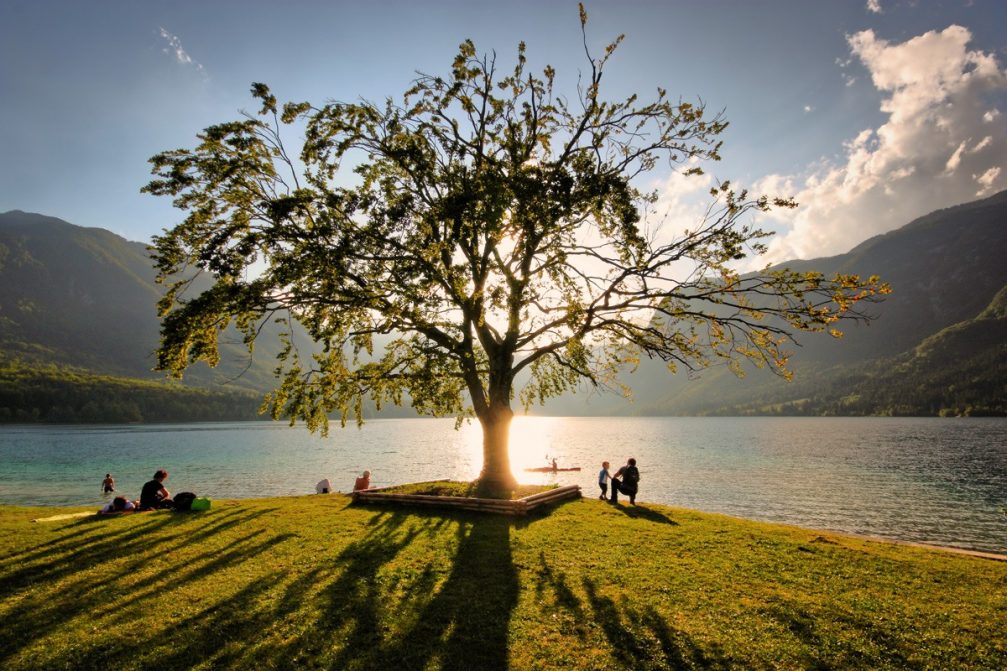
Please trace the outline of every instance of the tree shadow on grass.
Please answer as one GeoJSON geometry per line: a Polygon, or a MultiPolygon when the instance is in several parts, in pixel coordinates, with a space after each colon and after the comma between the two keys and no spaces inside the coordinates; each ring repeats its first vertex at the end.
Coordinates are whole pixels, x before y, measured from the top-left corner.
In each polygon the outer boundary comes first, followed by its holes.
{"type": "Polygon", "coordinates": [[[435,595],[417,615],[414,626],[400,639],[381,653],[378,668],[390,668],[399,658],[414,668],[423,668],[432,657],[440,658],[443,670],[478,668],[487,671],[506,671],[509,667],[508,637],[511,613],[517,604],[519,585],[511,551],[510,538],[512,520],[498,517],[476,517],[466,524],[459,525],[459,545],[450,574],[435,595]],[[430,646],[428,641],[440,641],[440,646],[430,646]]]}
{"type": "Polygon", "coordinates": [[[700,669],[715,670],[740,667],[736,660],[729,659],[717,644],[702,644],[685,632],[675,628],[655,609],[641,601],[624,599],[619,603],[604,595],[597,580],[585,577],[581,581],[584,597],[579,597],[565,574],[552,568],[542,555],[537,590],[539,601],[545,601],[551,596],[557,608],[569,615],[574,623],[573,631],[582,639],[586,639],[594,631],[600,630],[611,651],[610,665],[614,668],[631,669],[635,671],[700,669]]]}
{"type": "Polygon", "coordinates": [[[467,514],[420,513],[382,510],[365,522],[366,536],[325,547],[258,525],[242,533],[241,524],[253,515],[233,512],[202,528],[175,529],[171,517],[146,521],[137,528],[105,528],[95,536],[60,545],[57,555],[46,555],[36,546],[31,564],[4,576],[10,584],[26,588],[25,597],[7,612],[23,624],[0,634],[0,666],[28,668],[33,654],[39,663],[85,669],[156,667],[160,669],[219,668],[425,669],[506,671],[509,667],[509,620],[517,604],[519,587],[510,547],[514,519],[467,514]],[[67,620],[112,623],[123,613],[142,613],[160,603],[149,633],[138,632],[90,634],[64,650],[21,650],[58,630],[67,620]],[[154,530],[159,544],[182,542],[181,534],[200,534],[214,550],[185,562],[156,559],[157,551],[143,546],[154,530]],[[81,568],[92,567],[116,547],[137,555],[135,560],[119,561],[105,573],[75,579],[73,569],[62,566],[63,557],[81,568]],[[301,548],[313,555],[295,568],[281,564],[262,570],[275,557],[296,557],[301,548]],[[63,580],[59,598],[53,599],[52,589],[31,590],[34,581],[63,580]],[[180,600],[205,591],[208,595],[192,604],[180,600]],[[119,590],[119,599],[105,600],[110,590],[119,590]],[[288,542],[296,543],[281,553],[273,550],[288,542]]]}
{"type": "MultiPolygon", "coordinates": [[[[75,530],[55,542],[32,547],[5,560],[0,579],[0,593],[13,599],[5,598],[4,627],[0,629],[0,668],[26,647],[77,618],[97,619],[111,612],[121,610],[155,591],[184,585],[196,577],[203,563],[218,569],[239,563],[267,550],[285,537],[278,535],[259,543],[254,534],[190,562],[158,561],[159,554],[194,544],[265,514],[267,510],[244,512],[236,510],[200,518],[197,532],[177,516],[159,515],[141,521],[134,517],[118,529],[98,528],[98,533],[84,538],[75,530]],[[117,598],[113,593],[129,581],[129,597],[117,598]],[[131,579],[142,569],[144,577],[138,580],[131,579]],[[53,593],[50,586],[58,583],[58,592],[53,593]]],[[[98,654],[84,662],[78,659],[65,661],[72,667],[97,666],[98,654]]],[[[121,665],[131,659],[109,660],[121,665]]],[[[137,650],[130,650],[130,655],[137,656],[137,650]]]]}
{"type": "Polygon", "coordinates": [[[210,536],[248,522],[271,511],[265,510],[242,513],[236,510],[205,518],[205,524],[195,533],[179,524],[191,521],[168,515],[159,515],[141,523],[123,524],[118,530],[96,529],[96,533],[86,538],[73,533],[42,548],[35,547],[25,552],[13,554],[0,562],[0,569],[17,568],[0,576],[0,593],[4,593],[41,580],[54,581],[107,562],[110,557],[133,557],[138,563],[148,560],[147,552],[151,535],[157,533],[158,543],[161,549],[186,544],[194,544],[210,536]]]}
{"type": "Polygon", "coordinates": [[[313,598],[321,615],[279,654],[292,666],[310,660],[326,669],[422,669],[426,668],[504,671],[509,668],[508,633],[511,613],[517,603],[519,586],[510,548],[511,519],[479,515],[402,512],[382,512],[371,519],[371,532],[363,539],[345,548],[328,566],[321,567],[289,585],[280,607],[281,616],[312,597],[312,591],[320,582],[325,585],[313,598]],[[442,532],[446,526],[454,527],[453,555],[436,567],[430,565],[398,567],[397,572],[383,569],[421,536],[442,532]]]}
{"type": "Polygon", "coordinates": [[[18,548],[4,552],[0,557],[0,565],[12,558],[21,558],[33,552],[44,552],[47,548],[68,543],[74,538],[85,536],[93,532],[88,528],[79,528],[76,524],[55,531],[60,535],[55,538],[23,548],[18,548]],[[72,527],[77,527],[71,532],[68,533],[63,530],[72,527]]]}

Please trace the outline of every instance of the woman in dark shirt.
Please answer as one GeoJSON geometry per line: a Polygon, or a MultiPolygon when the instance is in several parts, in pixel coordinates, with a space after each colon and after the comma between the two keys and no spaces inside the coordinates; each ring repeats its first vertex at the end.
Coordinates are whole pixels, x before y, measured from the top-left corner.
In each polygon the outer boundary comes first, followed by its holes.
{"type": "Polygon", "coordinates": [[[169,491],[164,487],[163,482],[168,476],[168,472],[162,469],[155,473],[152,480],[144,484],[141,492],[139,510],[148,510],[173,507],[173,503],[169,491]]]}

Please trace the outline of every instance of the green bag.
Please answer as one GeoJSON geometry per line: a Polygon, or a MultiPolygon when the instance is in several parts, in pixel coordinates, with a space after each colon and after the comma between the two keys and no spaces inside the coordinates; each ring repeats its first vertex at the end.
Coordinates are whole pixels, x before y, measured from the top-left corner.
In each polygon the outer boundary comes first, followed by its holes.
{"type": "Polygon", "coordinates": [[[190,510],[195,511],[203,511],[211,509],[211,499],[207,497],[198,497],[193,500],[191,505],[190,510]]]}

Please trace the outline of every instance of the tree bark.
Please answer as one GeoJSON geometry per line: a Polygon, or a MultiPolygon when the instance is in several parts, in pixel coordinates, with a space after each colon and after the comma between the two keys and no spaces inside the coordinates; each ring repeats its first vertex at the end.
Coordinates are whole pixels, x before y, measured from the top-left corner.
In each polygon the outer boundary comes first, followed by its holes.
{"type": "Polygon", "coordinates": [[[511,471],[509,456],[509,429],[514,414],[508,403],[494,403],[484,413],[478,414],[483,431],[483,466],[479,479],[478,491],[482,495],[497,497],[509,496],[516,487],[517,482],[511,471]]]}

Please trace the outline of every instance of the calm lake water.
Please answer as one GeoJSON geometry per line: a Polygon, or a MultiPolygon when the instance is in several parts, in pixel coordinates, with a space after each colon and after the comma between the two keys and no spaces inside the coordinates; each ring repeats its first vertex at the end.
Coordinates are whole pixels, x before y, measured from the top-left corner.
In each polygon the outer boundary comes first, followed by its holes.
{"type": "MultiPolygon", "coordinates": [[[[512,464],[520,481],[582,485],[586,496],[597,496],[596,475],[604,459],[615,469],[631,456],[638,458],[642,476],[639,502],[665,503],[752,519],[999,552],[1007,549],[1007,419],[835,418],[517,418],[512,428],[512,464]],[[582,466],[582,472],[550,474],[525,473],[524,468],[545,465],[547,456],[557,458],[561,466],[582,466]]],[[[368,468],[375,486],[441,478],[472,479],[481,465],[481,435],[477,423],[453,430],[453,420],[398,419],[369,421],[362,429],[334,427],[326,439],[299,428],[264,422],[142,426],[56,427],[21,426],[0,428],[0,504],[98,506],[108,499],[98,492],[104,473],[113,472],[119,491],[135,497],[156,468],[163,467],[171,472],[167,485],[172,492],[188,490],[219,499],[312,493],[316,481],[329,476],[336,489],[350,490],[355,475],[368,468]]]]}

